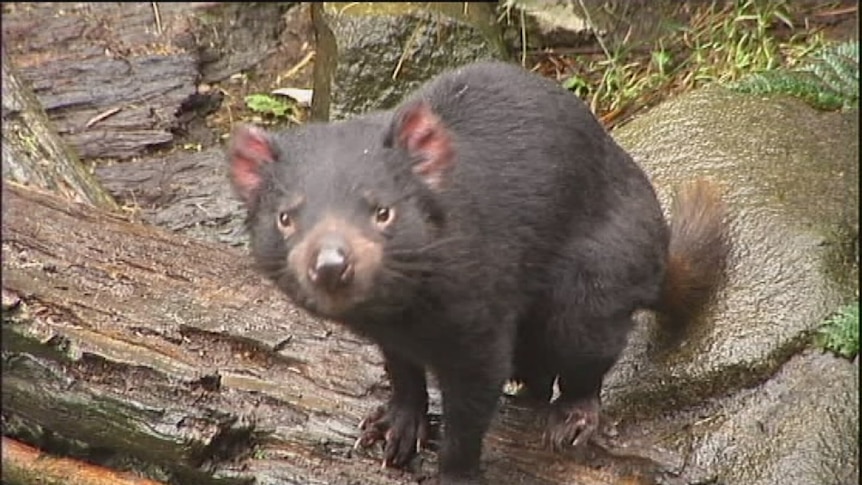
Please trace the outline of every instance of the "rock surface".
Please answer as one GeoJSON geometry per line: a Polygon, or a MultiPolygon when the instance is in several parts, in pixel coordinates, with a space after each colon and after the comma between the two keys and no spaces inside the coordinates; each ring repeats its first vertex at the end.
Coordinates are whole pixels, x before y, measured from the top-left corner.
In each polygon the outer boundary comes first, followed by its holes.
{"type": "Polygon", "coordinates": [[[317,37],[317,58],[315,64],[312,118],[319,120],[338,119],[372,110],[392,108],[404,95],[443,70],[480,59],[507,57],[500,30],[496,23],[493,4],[448,2],[436,3],[348,3],[326,2],[313,5],[312,11],[317,37]]]}
{"type": "Polygon", "coordinates": [[[711,87],[683,95],[660,106],[614,132],[614,136],[649,173],[667,208],[672,189],[690,178],[707,177],[723,186],[730,210],[733,244],[727,283],[719,294],[712,312],[694,324],[677,350],[667,350],[658,345],[653,326],[648,323],[637,328],[624,357],[607,380],[605,404],[629,421],[684,412],[688,420],[676,416],[666,429],[672,436],[659,445],[676,449],[687,462],[726,483],[842,483],[818,481],[825,469],[845,477],[858,467],[858,407],[856,371],[849,362],[812,356],[792,357],[810,345],[810,334],[829,314],[858,295],[856,243],[858,239],[858,121],[856,113],[822,113],[790,98],[758,98],[711,87]],[[769,425],[755,426],[756,419],[766,419],[769,425]],[[797,477],[790,482],[783,482],[782,477],[797,477]]]}

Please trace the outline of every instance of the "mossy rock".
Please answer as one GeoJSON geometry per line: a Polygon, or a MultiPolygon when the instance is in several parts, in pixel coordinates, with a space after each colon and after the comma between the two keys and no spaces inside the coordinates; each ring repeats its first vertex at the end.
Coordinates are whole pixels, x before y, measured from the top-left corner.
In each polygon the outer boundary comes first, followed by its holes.
{"type": "Polygon", "coordinates": [[[373,110],[392,108],[408,93],[432,77],[448,69],[481,59],[507,59],[507,54],[495,16],[494,3],[339,3],[325,2],[312,5],[312,14],[318,46],[314,75],[314,98],[312,102],[312,120],[340,119],[373,110]]]}

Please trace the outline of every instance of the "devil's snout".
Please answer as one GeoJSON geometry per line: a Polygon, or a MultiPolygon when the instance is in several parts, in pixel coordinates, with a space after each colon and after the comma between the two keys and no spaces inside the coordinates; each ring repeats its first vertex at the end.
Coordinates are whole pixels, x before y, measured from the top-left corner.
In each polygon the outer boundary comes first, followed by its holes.
{"type": "Polygon", "coordinates": [[[353,272],[350,250],[344,238],[336,234],[330,234],[321,238],[318,248],[313,254],[309,261],[308,274],[309,279],[312,283],[329,291],[336,290],[349,284],[352,280],[353,272]]]}

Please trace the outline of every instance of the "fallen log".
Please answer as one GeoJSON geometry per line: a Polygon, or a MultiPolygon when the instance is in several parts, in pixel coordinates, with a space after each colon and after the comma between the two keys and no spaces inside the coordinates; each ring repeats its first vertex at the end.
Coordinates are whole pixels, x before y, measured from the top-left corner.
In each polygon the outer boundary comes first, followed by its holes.
{"type": "MultiPolygon", "coordinates": [[[[284,15],[299,4],[287,2],[249,6],[243,4],[178,2],[85,2],[70,4],[43,2],[8,2],[3,4],[4,16],[2,31],[7,54],[14,63],[22,80],[28,81],[59,135],[86,161],[131,160],[188,143],[210,145],[217,142],[219,133],[204,122],[204,118],[219,107],[223,98],[222,89],[212,89],[211,83],[225,83],[232,76],[265,62],[277,52],[296,47],[298,41],[285,31],[284,15]]],[[[240,94],[230,105],[235,110],[245,107],[240,94]]]]}
{"type": "Polygon", "coordinates": [[[54,484],[73,485],[163,485],[157,482],[127,474],[122,474],[86,463],[65,458],[57,458],[45,455],[37,449],[11,439],[2,437],[3,477],[9,483],[21,485],[50,485],[54,484]]]}
{"type": "Polygon", "coordinates": [[[225,154],[220,146],[200,151],[176,150],[164,156],[142,158],[131,162],[101,166],[97,168],[95,174],[107,191],[123,204],[138,208],[141,220],[148,224],[161,227],[170,231],[199,239],[237,246],[244,244],[247,239],[243,226],[244,211],[238,199],[234,197],[227,181],[225,154]]]}
{"type": "MultiPolygon", "coordinates": [[[[150,478],[176,483],[284,483],[379,484],[411,483],[434,468],[435,452],[423,451],[411,472],[380,469],[379,450],[353,451],[357,423],[369,409],[382,403],[387,393],[381,360],[375,348],[332,323],[313,318],[292,305],[252,270],[248,257],[237,249],[198,241],[130,222],[122,216],[66,201],[43,191],[8,183],[4,186],[2,259],[3,269],[3,433],[34,445],[119,468],[147,470],[150,478]]],[[[485,462],[490,483],[571,483],[574,477],[582,484],[645,483],[643,466],[596,469],[573,457],[551,455],[542,449],[532,410],[506,402],[486,442],[485,462]]],[[[439,395],[432,389],[432,413],[439,411],[439,395]]],[[[591,456],[593,466],[603,459],[591,456]]]]}
{"type": "Polygon", "coordinates": [[[120,4],[69,4],[62,8],[51,4],[23,3],[10,6],[9,21],[3,24],[4,40],[21,78],[28,81],[61,137],[85,160],[104,158],[125,159],[143,155],[154,149],[170,147],[174,140],[175,116],[184,102],[196,93],[197,57],[187,49],[193,45],[188,9],[180,4],[139,3],[120,4]]]}

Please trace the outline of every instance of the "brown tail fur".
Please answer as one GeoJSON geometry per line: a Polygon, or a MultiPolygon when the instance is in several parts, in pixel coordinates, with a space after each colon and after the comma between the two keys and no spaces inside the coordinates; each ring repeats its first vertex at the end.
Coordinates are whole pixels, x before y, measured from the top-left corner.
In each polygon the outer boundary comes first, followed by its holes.
{"type": "Polygon", "coordinates": [[[669,255],[663,290],[658,310],[664,314],[671,329],[679,329],[688,321],[696,317],[706,304],[723,277],[730,245],[725,218],[725,206],[716,187],[703,180],[697,180],[680,188],[675,197],[671,210],[669,255]]]}

